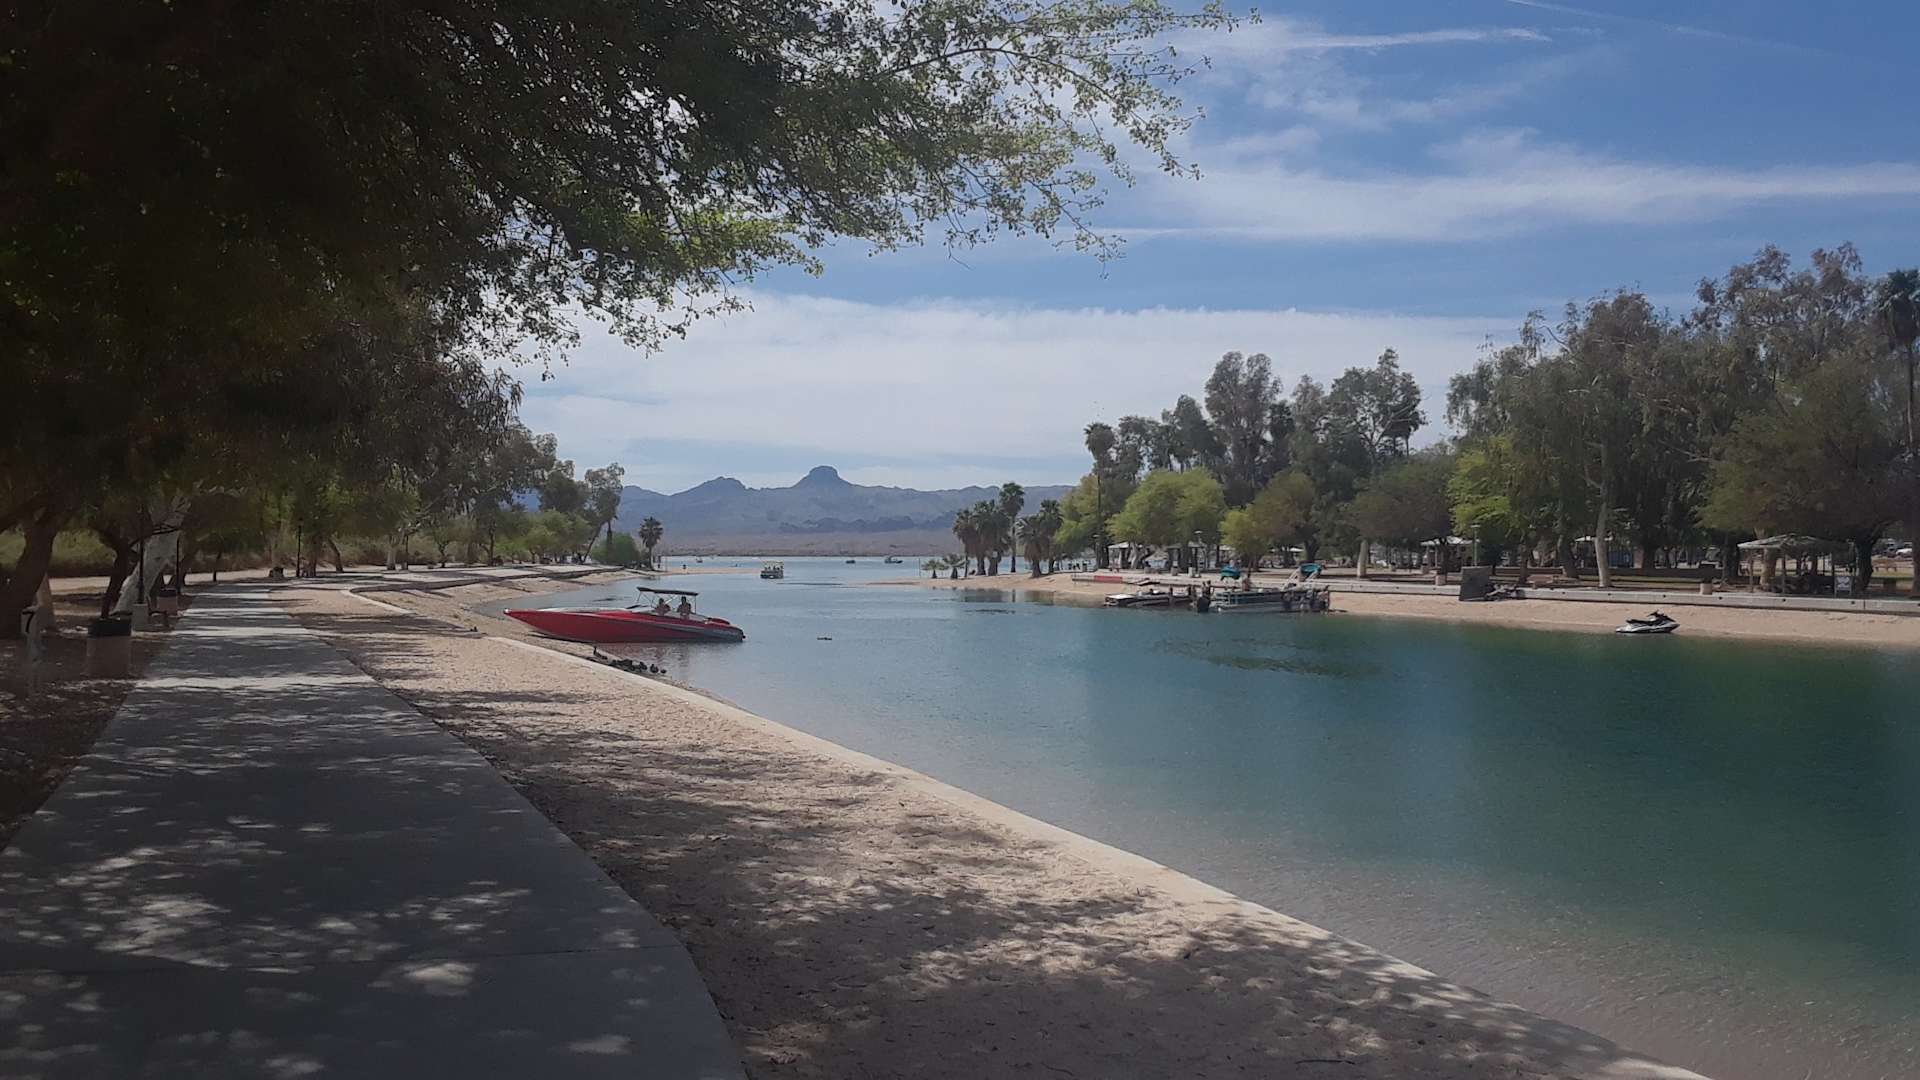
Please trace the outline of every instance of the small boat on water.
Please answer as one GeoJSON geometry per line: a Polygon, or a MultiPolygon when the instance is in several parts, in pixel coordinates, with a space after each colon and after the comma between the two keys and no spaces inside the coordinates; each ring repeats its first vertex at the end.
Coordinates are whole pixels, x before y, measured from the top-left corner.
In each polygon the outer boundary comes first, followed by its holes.
{"type": "Polygon", "coordinates": [[[1277,588],[1259,588],[1247,590],[1223,590],[1212,593],[1213,606],[1219,611],[1250,611],[1323,612],[1331,609],[1331,589],[1325,586],[1290,585],[1277,588]]]}
{"type": "Polygon", "coordinates": [[[1104,606],[1120,608],[1151,607],[1168,607],[1181,606],[1188,603],[1188,599],[1184,593],[1177,593],[1170,589],[1162,590],[1149,586],[1138,591],[1112,594],[1107,595],[1103,601],[1104,606]]]}
{"type": "Polygon", "coordinates": [[[1614,633],[1636,635],[1665,634],[1674,632],[1680,626],[1676,620],[1656,610],[1643,618],[1629,618],[1621,625],[1615,629],[1614,633]]]}
{"type": "Polygon", "coordinates": [[[691,600],[699,594],[690,591],[641,587],[638,592],[658,594],[662,598],[651,607],[641,604],[626,608],[601,609],[585,608],[509,609],[503,613],[551,637],[586,643],[673,643],[744,640],[744,631],[724,619],[693,613],[691,600]],[[677,610],[665,599],[668,595],[684,597],[677,610]]]}
{"type": "Polygon", "coordinates": [[[853,558],[848,558],[843,561],[847,564],[855,564],[857,560],[853,558]]]}
{"type": "Polygon", "coordinates": [[[896,556],[888,556],[883,559],[883,563],[888,564],[900,564],[904,561],[896,556]]]}
{"type": "Polygon", "coordinates": [[[775,562],[764,565],[759,572],[760,579],[775,580],[784,578],[784,567],[782,563],[775,562]]]}

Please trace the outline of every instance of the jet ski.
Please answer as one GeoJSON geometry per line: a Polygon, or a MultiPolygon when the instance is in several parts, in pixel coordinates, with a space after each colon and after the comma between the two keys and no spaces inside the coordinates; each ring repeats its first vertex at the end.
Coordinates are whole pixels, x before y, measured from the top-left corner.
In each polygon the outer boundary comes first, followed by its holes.
{"type": "Polygon", "coordinates": [[[1680,623],[1658,610],[1643,618],[1630,618],[1614,630],[1617,634],[1665,634],[1675,631],[1680,623]]]}

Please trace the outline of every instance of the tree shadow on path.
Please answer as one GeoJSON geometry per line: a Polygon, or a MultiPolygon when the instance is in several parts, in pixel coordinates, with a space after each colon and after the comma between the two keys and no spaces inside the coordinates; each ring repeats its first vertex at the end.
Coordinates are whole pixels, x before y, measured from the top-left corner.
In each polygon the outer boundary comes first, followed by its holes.
{"type": "Polygon", "coordinates": [[[439,632],[425,619],[338,610],[302,615],[372,675],[473,746],[687,945],[756,1077],[1382,1077],[1683,1076],[1587,1032],[1508,1006],[1305,924],[1197,889],[1183,895],[944,801],[901,775],[840,760],[611,672],[597,673],[485,639],[439,632]]]}

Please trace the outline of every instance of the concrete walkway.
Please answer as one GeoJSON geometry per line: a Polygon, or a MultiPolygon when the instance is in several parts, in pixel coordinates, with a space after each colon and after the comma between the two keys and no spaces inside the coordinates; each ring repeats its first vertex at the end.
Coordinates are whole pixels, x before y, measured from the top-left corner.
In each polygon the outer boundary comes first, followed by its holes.
{"type": "Polygon", "coordinates": [[[395,698],[277,608],[262,585],[204,592],[89,755],[0,857],[0,1077],[565,1077],[730,1078],[743,1076],[738,1056],[685,949],[472,751],[395,698]]]}

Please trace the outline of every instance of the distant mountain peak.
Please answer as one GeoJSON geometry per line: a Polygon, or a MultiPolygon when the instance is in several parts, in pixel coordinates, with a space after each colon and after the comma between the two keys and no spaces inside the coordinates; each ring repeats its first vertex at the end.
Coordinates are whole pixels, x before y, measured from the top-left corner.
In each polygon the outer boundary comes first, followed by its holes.
{"type": "Polygon", "coordinates": [[[706,481],[679,494],[685,495],[697,493],[711,495],[726,493],[743,492],[748,490],[742,482],[732,477],[722,476],[706,481]]]}
{"type": "MultiPolygon", "coordinates": [[[[628,487],[619,512],[619,527],[631,532],[647,517],[657,517],[666,527],[669,546],[676,551],[727,549],[768,553],[805,551],[818,544],[876,547],[880,550],[935,551],[951,547],[953,514],[961,507],[996,494],[995,488],[984,486],[935,491],[855,484],[843,478],[833,466],[821,465],[788,487],[749,488],[736,478],[721,476],[670,496],[628,487]]],[[[1029,486],[1028,505],[1065,494],[1066,487],[1029,486]]]]}
{"type": "Polygon", "coordinates": [[[804,487],[831,486],[852,486],[843,479],[834,467],[826,465],[813,467],[799,482],[792,486],[797,488],[804,487]]]}

